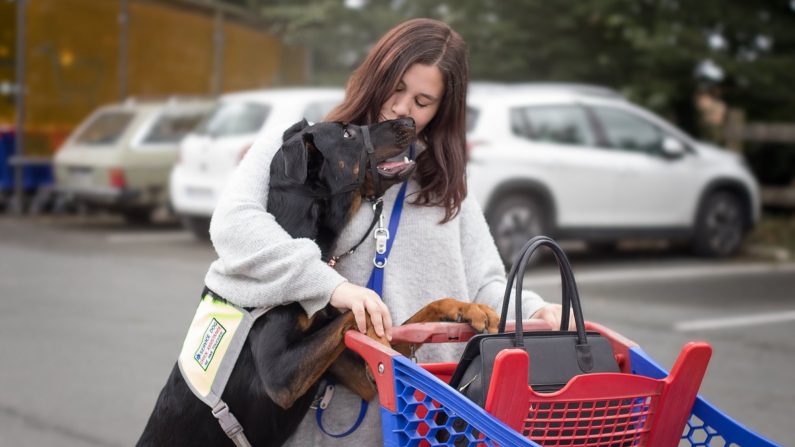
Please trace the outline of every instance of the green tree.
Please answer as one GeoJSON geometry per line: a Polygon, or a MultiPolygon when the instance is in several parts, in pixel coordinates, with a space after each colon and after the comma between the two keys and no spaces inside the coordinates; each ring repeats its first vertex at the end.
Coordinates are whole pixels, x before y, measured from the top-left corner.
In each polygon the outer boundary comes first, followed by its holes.
{"type": "Polygon", "coordinates": [[[705,82],[713,82],[696,75],[696,66],[709,59],[724,72],[723,79],[719,81],[724,96],[731,106],[744,108],[751,119],[795,121],[795,91],[789,88],[788,81],[795,69],[795,6],[785,0],[704,0],[697,2],[678,0],[557,0],[553,2],[537,0],[467,0],[449,1],[427,0],[229,0],[257,10],[268,23],[271,31],[292,44],[310,48],[315,84],[341,84],[358,64],[374,41],[386,30],[400,21],[413,17],[429,17],[444,20],[462,34],[469,44],[472,79],[514,82],[542,81],[591,83],[613,87],[632,99],[669,117],[692,132],[698,132],[692,101],[694,92],[705,82]]]}

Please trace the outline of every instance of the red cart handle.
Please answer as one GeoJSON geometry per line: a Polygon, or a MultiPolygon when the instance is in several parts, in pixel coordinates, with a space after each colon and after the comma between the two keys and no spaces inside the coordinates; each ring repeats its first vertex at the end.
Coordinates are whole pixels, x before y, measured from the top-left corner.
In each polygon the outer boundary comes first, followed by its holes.
{"type": "MultiPolygon", "coordinates": [[[[436,322],[432,323],[417,323],[394,327],[392,331],[392,343],[409,343],[413,344],[434,343],[463,342],[468,340],[473,336],[479,334],[469,324],[463,323],[436,322]]],[[[524,331],[536,331],[551,330],[550,325],[543,320],[539,319],[522,320],[524,331]]],[[[511,332],[515,330],[515,321],[508,321],[506,324],[506,331],[511,332]]]]}

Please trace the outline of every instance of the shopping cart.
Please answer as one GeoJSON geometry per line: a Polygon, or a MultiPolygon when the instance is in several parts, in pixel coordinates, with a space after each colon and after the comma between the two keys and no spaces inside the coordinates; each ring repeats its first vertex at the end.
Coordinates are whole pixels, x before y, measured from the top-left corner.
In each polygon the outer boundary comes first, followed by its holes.
{"type": "MultiPolygon", "coordinates": [[[[654,362],[638,345],[615,332],[598,324],[586,323],[587,330],[599,332],[611,342],[621,373],[589,374],[575,377],[562,390],[547,394],[536,394],[527,384],[528,359],[524,351],[501,352],[496,361],[485,409],[478,406],[446,384],[456,367],[456,363],[416,364],[400,354],[355,331],[349,331],[345,338],[346,344],[364,358],[372,371],[379,390],[384,446],[564,446],[615,447],[636,446],[683,447],[776,446],[772,442],[752,432],[696,394],[712,351],[707,343],[688,343],[682,350],[670,374],[654,362]]],[[[393,329],[393,342],[417,344],[463,342],[476,335],[471,326],[459,323],[421,323],[393,329]]],[[[549,326],[541,320],[525,320],[524,330],[550,330],[549,326]]],[[[514,331],[510,322],[506,331],[514,331]]]]}

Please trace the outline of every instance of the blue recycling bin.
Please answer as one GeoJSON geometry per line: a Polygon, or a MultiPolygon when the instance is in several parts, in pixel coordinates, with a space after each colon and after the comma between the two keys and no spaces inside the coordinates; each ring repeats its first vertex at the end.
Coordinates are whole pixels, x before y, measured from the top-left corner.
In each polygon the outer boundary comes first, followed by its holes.
{"type": "MultiPolygon", "coordinates": [[[[15,167],[11,162],[12,157],[16,154],[15,141],[16,141],[14,129],[0,129],[0,192],[5,193],[13,193],[15,186],[15,167]]],[[[26,192],[33,192],[43,186],[48,186],[53,184],[54,179],[52,166],[49,161],[43,162],[39,162],[23,163],[23,190],[26,192]]]]}

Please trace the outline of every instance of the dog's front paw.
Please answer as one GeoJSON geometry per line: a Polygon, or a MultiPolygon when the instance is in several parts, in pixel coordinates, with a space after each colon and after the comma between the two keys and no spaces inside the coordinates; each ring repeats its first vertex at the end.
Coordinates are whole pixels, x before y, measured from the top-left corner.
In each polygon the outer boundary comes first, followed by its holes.
{"type": "Polygon", "coordinates": [[[481,304],[464,302],[450,298],[446,298],[436,302],[439,306],[439,310],[442,314],[442,320],[461,322],[469,323],[476,331],[483,333],[496,333],[498,329],[499,317],[495,311],[487,305],[481,304]]]}

